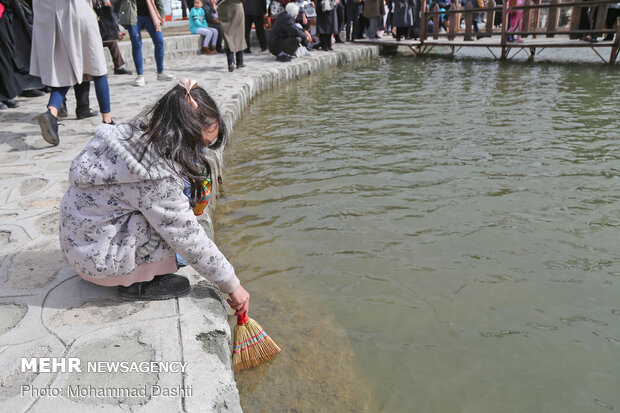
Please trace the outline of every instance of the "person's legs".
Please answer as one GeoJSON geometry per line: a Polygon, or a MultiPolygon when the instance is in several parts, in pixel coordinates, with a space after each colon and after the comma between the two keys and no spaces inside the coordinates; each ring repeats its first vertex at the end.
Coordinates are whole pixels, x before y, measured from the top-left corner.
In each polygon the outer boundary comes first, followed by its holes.
{"type": "Polygon", "coordinates": [[[107,42],[103,44],[109,49],[115,69],[122,67],[125,63],[120,52],[117,41],[113,41],[111,42],[107,42]]]}
{"type": "Polygon", "coordinates": [[[237,69],[239,69],[243,67],[245,67],[245,65],[243,61],[243,51],[240,51],[236,52],[236,65],[237,69]]]}
{"type": "Polygon", "coordinates": [[[144,27],[148,32],[153,42],[155,51],[155,57],[157,69],[158,74],[164,72],[164,42],[163,33],[160,31],[156,31],[150,16],[138,16],[139,27],[140,26],[144,27]]]}
{"type": "Polygon", "coordinates": [[[267,41],[266,34],[264,26],[264,17],[262,16],[254,16],[254,24],[256,29],[256,33],[261,51],[265,51],[267,48],[267,41]]]}
{"type": "Polygon", "coordinates": [[[88,80],[73,86],[76,100],[76,117],[79,119],[83,119],[89,117],[95,116],[98,114],[91,110],[89,106],[90,81],[88,80]]]}
{"type": "Polygon", "coordinates": [[[235,65],[235,54],[227,48],[226,47],[225,52],[226,52],[228,68],[229,72],[230,72],[234,71],[235,65]]]}
{"type": "Polygon", "coordinates": [[[212,31],[208,28],[198,28],[195,33],[205,36],[203,43],[203,50],[208,47],[213,35],[212,31]]]}
{"type": "Polygon", "coordinates": [[[296,52],[300,45],[300,42],[298,37],[292,37],[284,40],[281,45],[282,47],[282,51],[290,55],[295,55],[296,52]]]}
{"type": "Polygon", "coordinates": [[[56,117],[59,109],[69,89],[69,86],[65,87],[52,87],[52,91],[51,91],[47,107],[51,111],[52,115],[56,117]]]}
{"type": "Polygon", "coordinates": [[[93,76],[93,78],[95,85],[96,94],[103,120],[103,122],[107,123],[111,123],[110,106],[109,85],[108,84],[107,75],[103,75],[101,76],[93,76]]]}
{"type": "Polygon", "coordinates": [[[45,141],[55,146],[59,144],[58,128],[57,119],[59,109],[63,102],[69,87],[53,87],[50,96],[46,112],[38,116],[37,120],[41,129],[42,136],[45,141]]]}
{"type": "Polygon", "coordinates": [[[250,37],[252,24],[253,20],[251,15],[245,15],[245,38],[247,47],[245,51],[245,52],[249,53],[251,52],[250,41],[250,37]]]}
{"type": "Polygon", "coordinates": [[[219,34],[217,29],[209,27],[207,30],[208,30],[212,33],[211,42],[211,46],[214,50],[218,40],[218,34],[219,34]]]}
{"type": "Polygon", "coordinates": [[[135,25],[125,25],[124,28],[128,31],[130,38],[132,46],[132,55],[134,62],[137,74],[139,76],[143,75],[143,66],[142,47],[142,43],[139,22],[135,25]]]}

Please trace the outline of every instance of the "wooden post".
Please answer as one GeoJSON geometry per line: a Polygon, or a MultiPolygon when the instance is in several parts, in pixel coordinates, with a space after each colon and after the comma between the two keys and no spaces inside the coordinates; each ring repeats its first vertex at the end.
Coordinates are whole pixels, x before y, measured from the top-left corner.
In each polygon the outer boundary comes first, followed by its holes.
{"type": "Polygon", "coordinates": [[[616,21],[616,30],[614,46],[613,45],[611,49],[610,60],[609,64],[615,64],[619,52],[620,44],[620,16],[616,21]]]}
{"type": "Polygon", "coordinates": [[[502,48],[500,60],[506,60],[508,51],[507,42],[508,15],[508,6],[509,0],[504,0],[502,7],[502,15],[501,38],[501,48],[502,48]]]}
{"type": "MultiPolygon", "coordinates": [[[[529,31],[530,29],[530,18],[531,10],[529,9],[525,9],[524,12],[523,18],[522,27],[521,31],[529,31]]],[[[530,0],[525,0],[524,3],[525,6],[530,6],[530,0]]],[[[526,36],[528,35],[524,36],[522,37],[528,37],[526,36]]]]}
{"type": "MultiPolygon", "coordinates": [[[[453,13],[455,14],[450,14],[448,18],[449,24],[449,28],[448,39],[450,40],[454,40],[455,36],[458,31],[458,27],[460,23],[459,13],[453,13]]],[[[451,10],[458,10],[459,6],[458,1],[453,4],[453,7],[451,7],[451,10]]]]}
{"type": "MultiPolygon", "coordinates": [[[[539,10],[538,8],[534,10],[533,27],[534,29],[538,29],[538,28],[540,24],[540,8],[539,10]]],[[[535,4],[539,4],[541,0],[533,0],[534,5],[535,4]]],[[[531,37],[536,38],[536,34],[535,34],[531,37]]]]}
{"type": "Polygon", "coordinates": [[[426,15],[426,1],[422,0],[421,13],[421,15],[420,40],[423,44],[427,37],[427,27],[428,27],[426,15]]]}
{"type": "Polygon", "coordinates": [[[467,2],[465,6],[465,24],[466,22],[464,40],[467,41],[472,41],[473,39],[471,35],[472,30],[473,18],[473,13],[469,12],[469,10],[473,8],[472,7],[471,2],[467,2]]]}
{"type": "Polygon", "coordinates": [[[494,16],[495,12],[491,9],[495,7],[495,2],[492,0],[489,0],[488,4],[487,2],[487,7],[491,10],[487,11],[486,22],[486,36],[491,37],[492,35],[493,30],[494,16]]]}
{"type": "MultiPolygon", "coordinates": [[[[573,6],[571,14],[571,17],[569,29],[572,31],[574,30],[578,30],[581,16],[582,7],[577,6],[573,6]]],[[[581,35],[569,35],[570,38],[577,38],[581,35]]],[[[575,1],[582,2],[582,0],[581,0],[577,0],[575,1]]]]}
{"type": "MultiPolygon", "coordinates": [[[[547,25],[547,32],[551,32],[555,31],[556,28],[559,15],[558,10],[556,7],[551,7],[553,8],[549,8],[548,14],[547,25]]],[[[558,0],[551,0],[549,4],[558,4],[558,0]]],[[[552,34],[547,34],[546,37],[551,38],[555,36],[552,34]]]]}
{"type": "MultiPolygon", "coordinates": [[[[437,40],[439,38],[438,34],[439,34],[440,19],[440,15],[433,15],[432,20],[433,18],[433,39],[437,40]]],[[[433,9],[433,11],[439,11],[439,6],[435,2],[433,9]]]]}
{"type": "MultiPolygon", "coordinates": [[[[599,5],[597,8],[597,14],[596,19],[593,15],[592,17],[595,22],[595,24],[594,29],[598,29],[599,30],[604,28],[604,24],[606,19],[608,8],[608,4],[603,4],[605,5],[599,5]]],[[[595,31],[593,34],[593,37],[596,37],[601,34],[595,31]]]]}

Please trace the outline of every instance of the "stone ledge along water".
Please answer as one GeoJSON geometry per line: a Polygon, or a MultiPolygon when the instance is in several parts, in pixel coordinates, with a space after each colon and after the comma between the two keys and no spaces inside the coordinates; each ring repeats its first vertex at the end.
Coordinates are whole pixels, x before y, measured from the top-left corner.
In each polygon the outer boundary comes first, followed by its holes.
{"type": "MultiPolygon", "coordinates": [[[[193,285],[192,293],[180,299],[157,302],[122,302],[114,290],[86,282],[64,263],[58,243],[58,219],[59,203],[68,185],[67,173],[70,163],[92,136],[100,117],[78,120],[74,117],[75,101],[71,91],[68,95],[68,118],[60,120],[60,145],[51,148],[41,137],[35,116],[44,111],[49,96],[27,99],[19,97],[20,108],[0,111],[0,200],[0,349],[0,411],[50,412],[121,411],[152,412],[241,411],[238,392],[230,361],[230,329],[227,318],[230,312],[213,286],[187,267],[179,272],[189,277],[193,285]],[[84,366],[98,362],[126,363],[148,366],[173,361],[186,366],[183,372],[146,371],[142,369],[114,372],[69,371],[60,367],[50,372],[32,371],[32,358],[63,359],[78,358],[84,366]],[[89,390],[75,393],[77,388],[89,390]]],[[[346,64],[376,58],[379,50],[375,46],[337,45],[332,53],[321,52],[286,63],[277,63],[270,53],[255,53],[245,57],[246,68],[231,73],[227,71],[225,55],[197,56],[198,35],[166,37],[165,70],[174,75],[176,81],[158,82],[148,39],[144,39],[146,87],[133,86],[134,77],[109,75],[112,115],[117,124],[128,121],[174,86],[180,77],[193,78],[214,97],[225,117],[229,133],[253,97],[298,78],[346,64]]],[[[214,202],[201,220],[211,236],[214,202]]],[[[214,169],[220,180],[224,146],[214,160],[214,169]]],[[[129,44],[120,43],[123,56],[130,56],[129,44]]],[[[93,90],[90,105],[96,108],[93,90]]],[[[126,58],[128,68],[133,69],[131,60],[126,58]]]]}

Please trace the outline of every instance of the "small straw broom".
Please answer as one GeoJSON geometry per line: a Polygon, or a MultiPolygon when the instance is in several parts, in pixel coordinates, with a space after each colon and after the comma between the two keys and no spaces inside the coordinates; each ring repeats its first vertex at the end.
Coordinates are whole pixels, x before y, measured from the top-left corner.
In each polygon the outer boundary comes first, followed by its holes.
{"type": "Polygon", "coordinates": [[[234,371],[238,371],[256,366],[275,357],[281,350],[279,346],[274,342],[259,324],[244,313],[237,317],[237,324],[234,329],[233,366],[234,371]]]}

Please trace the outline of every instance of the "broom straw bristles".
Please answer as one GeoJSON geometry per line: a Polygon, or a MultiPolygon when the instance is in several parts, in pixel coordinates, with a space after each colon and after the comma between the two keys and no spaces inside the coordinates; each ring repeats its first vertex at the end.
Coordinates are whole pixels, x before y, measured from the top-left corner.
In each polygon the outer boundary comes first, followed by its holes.
{"type": "Polygon", "coordinates": [[[251,318],[245,324],[235,326],[234,330],[233,365],[234,371],[238,371],[256,366],[275,357],[281,350],[279,346],[275,343],[258,323],[251,318]]]}

